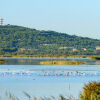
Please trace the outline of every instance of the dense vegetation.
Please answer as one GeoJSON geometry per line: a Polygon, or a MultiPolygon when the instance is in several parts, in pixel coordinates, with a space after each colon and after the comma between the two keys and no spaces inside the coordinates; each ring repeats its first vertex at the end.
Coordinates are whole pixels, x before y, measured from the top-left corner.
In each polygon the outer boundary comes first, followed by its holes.
{"type": "Polygon", "coordinates": [[[96,45],[97,46],[100,46],[100,40],[87,38],[88,37],[81,37],[73,35],[69,35],[64,33],[60,33],[53,31],[43,31],[45,30],[40,31],[35,29],[32,29],[24,27],[11,25],[3,25],[5,26],[0,26],[0,54],[10,54],[8,53],[15,55],[19,55],[23,54],[28,55],[47,55],[56,55],[54,54],[61,55],[94,55],[100,55],[100,50],[95,50],[96,45]],[[71,48],[62,48],[60,47],[73,47],[71,48]],[[72,50],[72,48],[74,48],[77,50],[72,50]],[[86,48],[86,50],[81,49],[83,48],[86,48]]]}

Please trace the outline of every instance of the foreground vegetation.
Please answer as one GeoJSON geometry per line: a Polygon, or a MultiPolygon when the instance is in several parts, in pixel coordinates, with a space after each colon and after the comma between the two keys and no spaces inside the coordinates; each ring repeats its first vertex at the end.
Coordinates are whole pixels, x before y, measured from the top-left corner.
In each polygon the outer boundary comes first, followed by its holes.
{"type": "MultiPolygon", "coordinates": [[[[27,98],[27,100],[100,100],[100,82],[91,82],[89,83],[85,85],[84,85],[82,93],[80,94],[80,98],[78,99],[76,99],[72,96],[66,97],[62,95],[61,95],[57,98],[53,97],[55,96],[47,97],[42,97],[30,96],[27,92],[23,92],[24,94],[27,98]]],[[[6,92],[5,95],[6,99],[9,100],[21,100],[17,97],[16,97],[10,93],[8,92],[6,92]]],[[[3,100],[2,97],[0,100],[3,100]]]]}
{"type": "Polygon", "coordinates": [[[76,65],[85,64],[85,62],[77,61],[49,61],[45,62],[40,62],[40,64],[47,65],[76,65]]]}
{"type": "Polygon", "coordinates": [[[100,56],[95,56],[93,57],[89,58],[92,60],[100,60],[100,56]]]}
{"type": "Polygon", "coordinates": [[[100,82],[91,82],[87,84],[83,87],[83,90],[81,95],[80,100],[100,100],[100,82]]]}

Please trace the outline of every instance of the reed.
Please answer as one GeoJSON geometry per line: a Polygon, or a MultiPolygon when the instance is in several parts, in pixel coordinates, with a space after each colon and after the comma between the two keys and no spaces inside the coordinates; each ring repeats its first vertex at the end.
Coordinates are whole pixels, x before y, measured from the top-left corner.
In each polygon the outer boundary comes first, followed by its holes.
{"type": "MultiPolygon", "coordinates": [[[[28,98],[24,100],[79,100],[77,99],[76,99],[72,96],[64,97],[66,96],[60,95],[57,97],[51,96],[47,97],[43,96],[45,97],[41,97],[37,96],[39,97],[33,96],[32,96],[26,92],[23,92],[25,96],[26,97],[28,98]]],[[[5,96],[3,99],[2,96],[0,96],[0,100],[22,100],[20,99],[17,97],[16,97],[9,92],[6,91],[5,96]],[[7,99],[4,99],[5,98],[7,99]]]]}
{"type": "MultiPolygon", "coordinates": [[[[27,100],[100,100],[100,82],[89,82],[89,83],[84,85],[83,90],[80,95],[80,97],[81,98],[77,99],[72,96],[70,96],[66,97],[62,95],[59,95],[59,97],[49,96],[51,97],[40,97],[32,96],[26,92],[23,92],[24,94],[27,98],[27,100]]],[[[4,99],[1,97],[0,96],[0,100],[22,100],[20,99],[17,97],[16,97],[9,92],[6,91],[5,96],[6,99],[4,99]]]]}

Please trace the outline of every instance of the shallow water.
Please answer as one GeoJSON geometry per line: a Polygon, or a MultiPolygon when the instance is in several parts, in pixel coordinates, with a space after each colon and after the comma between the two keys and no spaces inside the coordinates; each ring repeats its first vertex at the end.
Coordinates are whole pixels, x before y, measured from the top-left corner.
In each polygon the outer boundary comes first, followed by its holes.
{"type": "MultiPolygon", "coordinates": [[[[60,95],[61,94],[68,97],[68,96],[72,95],[76,98],[79,98],[80,92],[82,91],[82,87],[87,83],[91,81],[100,81],[100,65],[95,65],[97,64],[96,61],[93,61],[93,62],[88,59],[66,59],[69,60],[76,60],[87,61],[87,64],[83,65],[39,65],[39,62],[42,61],[49,61],[54,59],[50,59],[44,58],[45,59],[29,58],[3,58],[7,60],[8,62],[4,65],[0,65],[0,90],[3,96],[5,92],[5,91],[9,91],[16,96],[20,97],[21,99],[22,100],[27,100],[27,97],[24,95],[23,90],[32,96],[56,96],[56,97],[60,95]]],[[[66,60],[65,58],[64,60],[66,60]]]]}
{"type": "Polygon", "coordinates": [[[40,62],[47,61],[59,60],[68,61],[82,61],[86,62],[86,65],[100,65],[100,60],[91,60],[87,58],[42,58],[28,57],[12,57],[14,58],[10,57],[0,57],[6,61],[8,62],[4,64],[7,65],[40,65],[40,62]]]}

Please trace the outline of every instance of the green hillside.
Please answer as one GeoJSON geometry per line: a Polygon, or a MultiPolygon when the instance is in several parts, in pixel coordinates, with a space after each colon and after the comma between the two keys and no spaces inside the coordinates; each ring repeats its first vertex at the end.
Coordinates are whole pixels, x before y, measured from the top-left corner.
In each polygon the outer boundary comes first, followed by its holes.
{"type": "Polygon", "coordinates": [[[73,35],[69,35],[64,33],[60,33],[53,31],[41,31],[34,29],[27,28],[25,27],[10,25],[6,25],[4,26],[0,26],[0,53],[14,53],[25,54],[23,53],[30,54],[56,54],[88,54],[99,54],[100,52],[100,51],[96,51],[95,48],[96,46],[100,46],[100,40],[88,38],[86,37],[81,37],[73,35]],[[71,47],[72,48],[76,49],[74,50],[76,51],[72,51],[71,47]],[[83,48],[86,48],[86,50],[81,49],[83,48]],[[60,48],[62,47],[67,47],[65,48],[60,48]],[[68,47],[70,48],[67,48],[68,47]]]}

